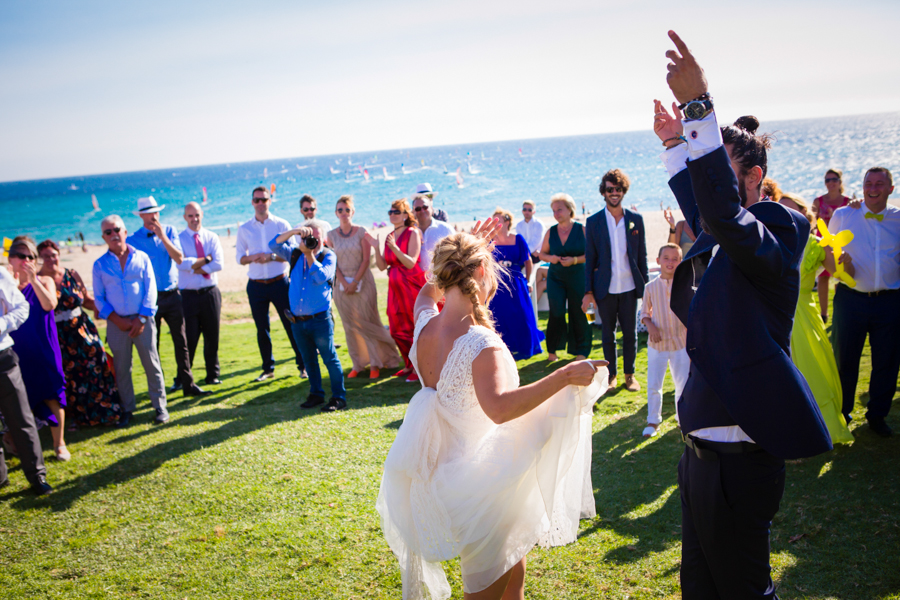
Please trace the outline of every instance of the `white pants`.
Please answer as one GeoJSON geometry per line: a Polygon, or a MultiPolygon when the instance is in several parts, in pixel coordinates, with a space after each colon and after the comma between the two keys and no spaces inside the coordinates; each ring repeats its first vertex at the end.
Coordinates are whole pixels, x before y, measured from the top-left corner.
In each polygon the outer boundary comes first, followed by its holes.
{"type": "Polygon", "coordinates": [[[674,351],[660,351],[648,346],[647,354],[648,358],[647,386],[648,394],[648,424],[660,424],[662,420],[662,400],[663,384],[667,367],[671,369],[671,375],[675,385],[676,413],[677,420],[677,404],[689,374],[690,360],[685,348],[674,351]]]}

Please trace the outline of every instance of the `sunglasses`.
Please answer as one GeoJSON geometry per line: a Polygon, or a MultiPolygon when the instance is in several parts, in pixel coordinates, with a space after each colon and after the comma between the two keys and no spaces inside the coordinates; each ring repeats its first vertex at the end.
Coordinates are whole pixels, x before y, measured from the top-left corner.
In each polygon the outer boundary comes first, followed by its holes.
{"type": "Polygon", "coordinates": [[[103,231],[103,235],[104,235],[108,236],[113,234],[114,233],[118,233],[122,230],[121,229],[120,227],[113,227],[115,228],[105,229],[103,231]]]}
{"type": "Polygon", "coordinates": [[[618,186],[606,186],[603,191],[607,193],[612,193],[614,192],[621,193],[624,191],[622,187],[618,186]]]}
{"type": "Polygon", "coordinates": [[[269,198],[261,197],[254,197],[252,200],[254,204],[260,203],[264,203],[269,201],[269,198]]]}
{"type": "Polygon", "coordinates": [[[32,261],[36,260],[36,257],[32,255],[28,254],[24,254],[16,252],[10,253],[10,254],[22,260],[27,260],[32,261]]]}
{"type": "Polygon", "coordinates": [[[524,212],[533,212],[533,209],[529,207],[523,207],[522,210],[524,212]]]}
{"type": "Polygon", "coordinates": [[[402,211],[395,209],[391,209],[387,211],[388,213],[388,215],[398,215],[402,214],[402,211]]]}
{"type": "Polygon", "coordinates": [[[301,212],[305,212],[303,213],[310,212],[314,212],[316,211],[316,207],[309,207],[309,206],[305,208],[301,208],[301,212]]]}
{"type": "Polygon", "coordinates": [[[827,177],[823,180],[827,183],[834,182],[839,182],[840,180],[839,178],[833,177],[827,177]]]}
{"type": "Polygon", "coordinates": [[[351,209],[349,208],[337,208],[336,211],[337,213],[341,214],[345,212],[349,214],[351,211],[351,209]]]}
{"type": "Polygon", "coordinates": [[[430,208],[426,206],[419,206],[414,209],[417,213],[421,211],[426,211],[430,208]]]}

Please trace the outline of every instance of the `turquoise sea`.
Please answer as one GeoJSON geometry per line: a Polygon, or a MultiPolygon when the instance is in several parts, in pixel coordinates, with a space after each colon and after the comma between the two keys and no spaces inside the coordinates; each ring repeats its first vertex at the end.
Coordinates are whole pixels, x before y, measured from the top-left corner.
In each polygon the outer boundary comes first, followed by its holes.
{"type": "MultiPolygon", "coordinates": [[[[676,205],[657,154],[663,149],[651,131],[631,132],[343,154],[52,179],[0,183],[0,235],[10,237],[25,233],[37,239],[63,240],[82,231],[88,242],[100,242],[99,222],[104,215],[115,213],[122,215],[129,230],[135,230],[141,221],[131,214],[139,197],[151,195],[167,206],[162,221],[183,229],[182,209],[189,200],[201,201],[206,187],[205,226],[224,232],[251,217],[250,192],[256,185],[277,186],[273,212],[295,223],[301,220],[297,201],[306,192],[319,200],[319,216],[334,223],[333,204],[341,194],[354,194],[357,208],[356,223],[368,226],[386,221],[390,201],[411,195],[418,183],[429,182],[438,193],[436,202],[455,222],[488,216],[497,205],[517,212],[525,198],[537,201],[540,215],[549,216],[548,199],[556,192],[567,192],[590,211],[598,210],[601,200],[597,188],[601,175],[610,168],[622,168],[633,181],[625,203],[643,210],[658,210],[661,205],[676,205]],[[92,195],[96,197],[100,210],[93,210],[92,195]]],[[[823,175],[828,167],[842,168],[848,195],[861,192],[861,178],[868,167],[881,164],[900,177],[900,112],[894,113],[762,123],[760,131],[774,133],[778,138],[769,155],[769,173],[785,191],[796,192],[810,201],[824,192],[823,175]]]]}

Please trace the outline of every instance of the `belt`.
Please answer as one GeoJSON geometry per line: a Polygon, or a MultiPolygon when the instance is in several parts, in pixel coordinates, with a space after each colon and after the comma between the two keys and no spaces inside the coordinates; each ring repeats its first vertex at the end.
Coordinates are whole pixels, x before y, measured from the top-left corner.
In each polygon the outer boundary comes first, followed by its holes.
{"type": "Polygon", "coordinates": [[[327,316],[331,310],[325,310],[315,314],[311,315],[294,315],[289,309],[285,309],[284,312],[285,317],[292,323],[299,322],[303,322],[311,320],[317,317],[323,316],[327,316]]]}
{"type": "Polygon", "coordinates": [[[718,442],[700,439],[689,435],[683,436],[683,440],[687,447],[692,449],[698,458],[709,461],[718,461],[718,454],[736,454],[756,452],[762,450],[758,444],[744,441],[738,442],[718,442]]]}
{"type": "Polygon", "coordinates": [[[161,291],[158,292],[158,298],[165,298],[178,293],[179,291],[180,290],[176,289],[175,290],[161,291]]]}
{"type": "Polygon", "coordinates": [[[841,284],[848,291],[854,294],[858,295],[871,297],[875,296],[892,294],[900,292],[900,290],[894,289],[890,289],[880,290],[869,292],[864,292],[856,290],[848,286],[841,284]]]}
{"type": "Polygon", "coordinates": [[[282,274],[275,277],[267,279],[252,279],[249,281],[266,285],[274,283],[281,280],[285,278],[285,274],[282,274]]]}
{"type": "Polygon", "coordinates": [[[203,288],[195,289],[183,289],[180,291],[184,294],[195,294],[199,295],[207,293],[212,290],[217,286],[214,285],[212,286],[208,286],[203,288]]]}
{"type": "Polygon", "coordinates": [[[74,307],[76,308],[66,311],[62,311],[54,314],[54,321],[57,323],[68,321],[78,317],[83,313],[81,307],[74,307]]]}

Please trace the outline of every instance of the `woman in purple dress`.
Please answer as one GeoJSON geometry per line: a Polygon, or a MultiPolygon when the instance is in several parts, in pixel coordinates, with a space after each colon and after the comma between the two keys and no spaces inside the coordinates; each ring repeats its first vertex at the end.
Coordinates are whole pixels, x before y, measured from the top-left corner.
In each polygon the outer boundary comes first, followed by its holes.
{"type": "Polygon", "coordinates": [[[528,289],[532,263],[527,243],[521,235],[509,233],[513,222],[513,215],[508,210],[497,208],[492,216],[500,219],[501,229],[494,241],[495,247],[493,253],[495,260],[503,267],[501,284],[491,302],[490,307],[495,320],[496,329],[516,360],[527,359],[542,352],[540,344],[544,339],[544,334],[538,329],[534,312],[528,289]]]}
{"type": "Polygon", "coordinates": [[[65,381],[54,311],[57,305],[56,286],[52,278],[37,274],[36,260],[38,255],[34,241],[25,236],[18,236],[13,241],[9,251],[9,262],[13,276],[18,282],[18,287],[29,303],[30,307],[28,319],[18,330],[11,332],[20,361],[20,368],[32,411],[37,421],[50,424],[55,454],[59,460],[67,460],[71,457],[64,440],[64,413],[62,408],[66,406],[65,381]]]}

